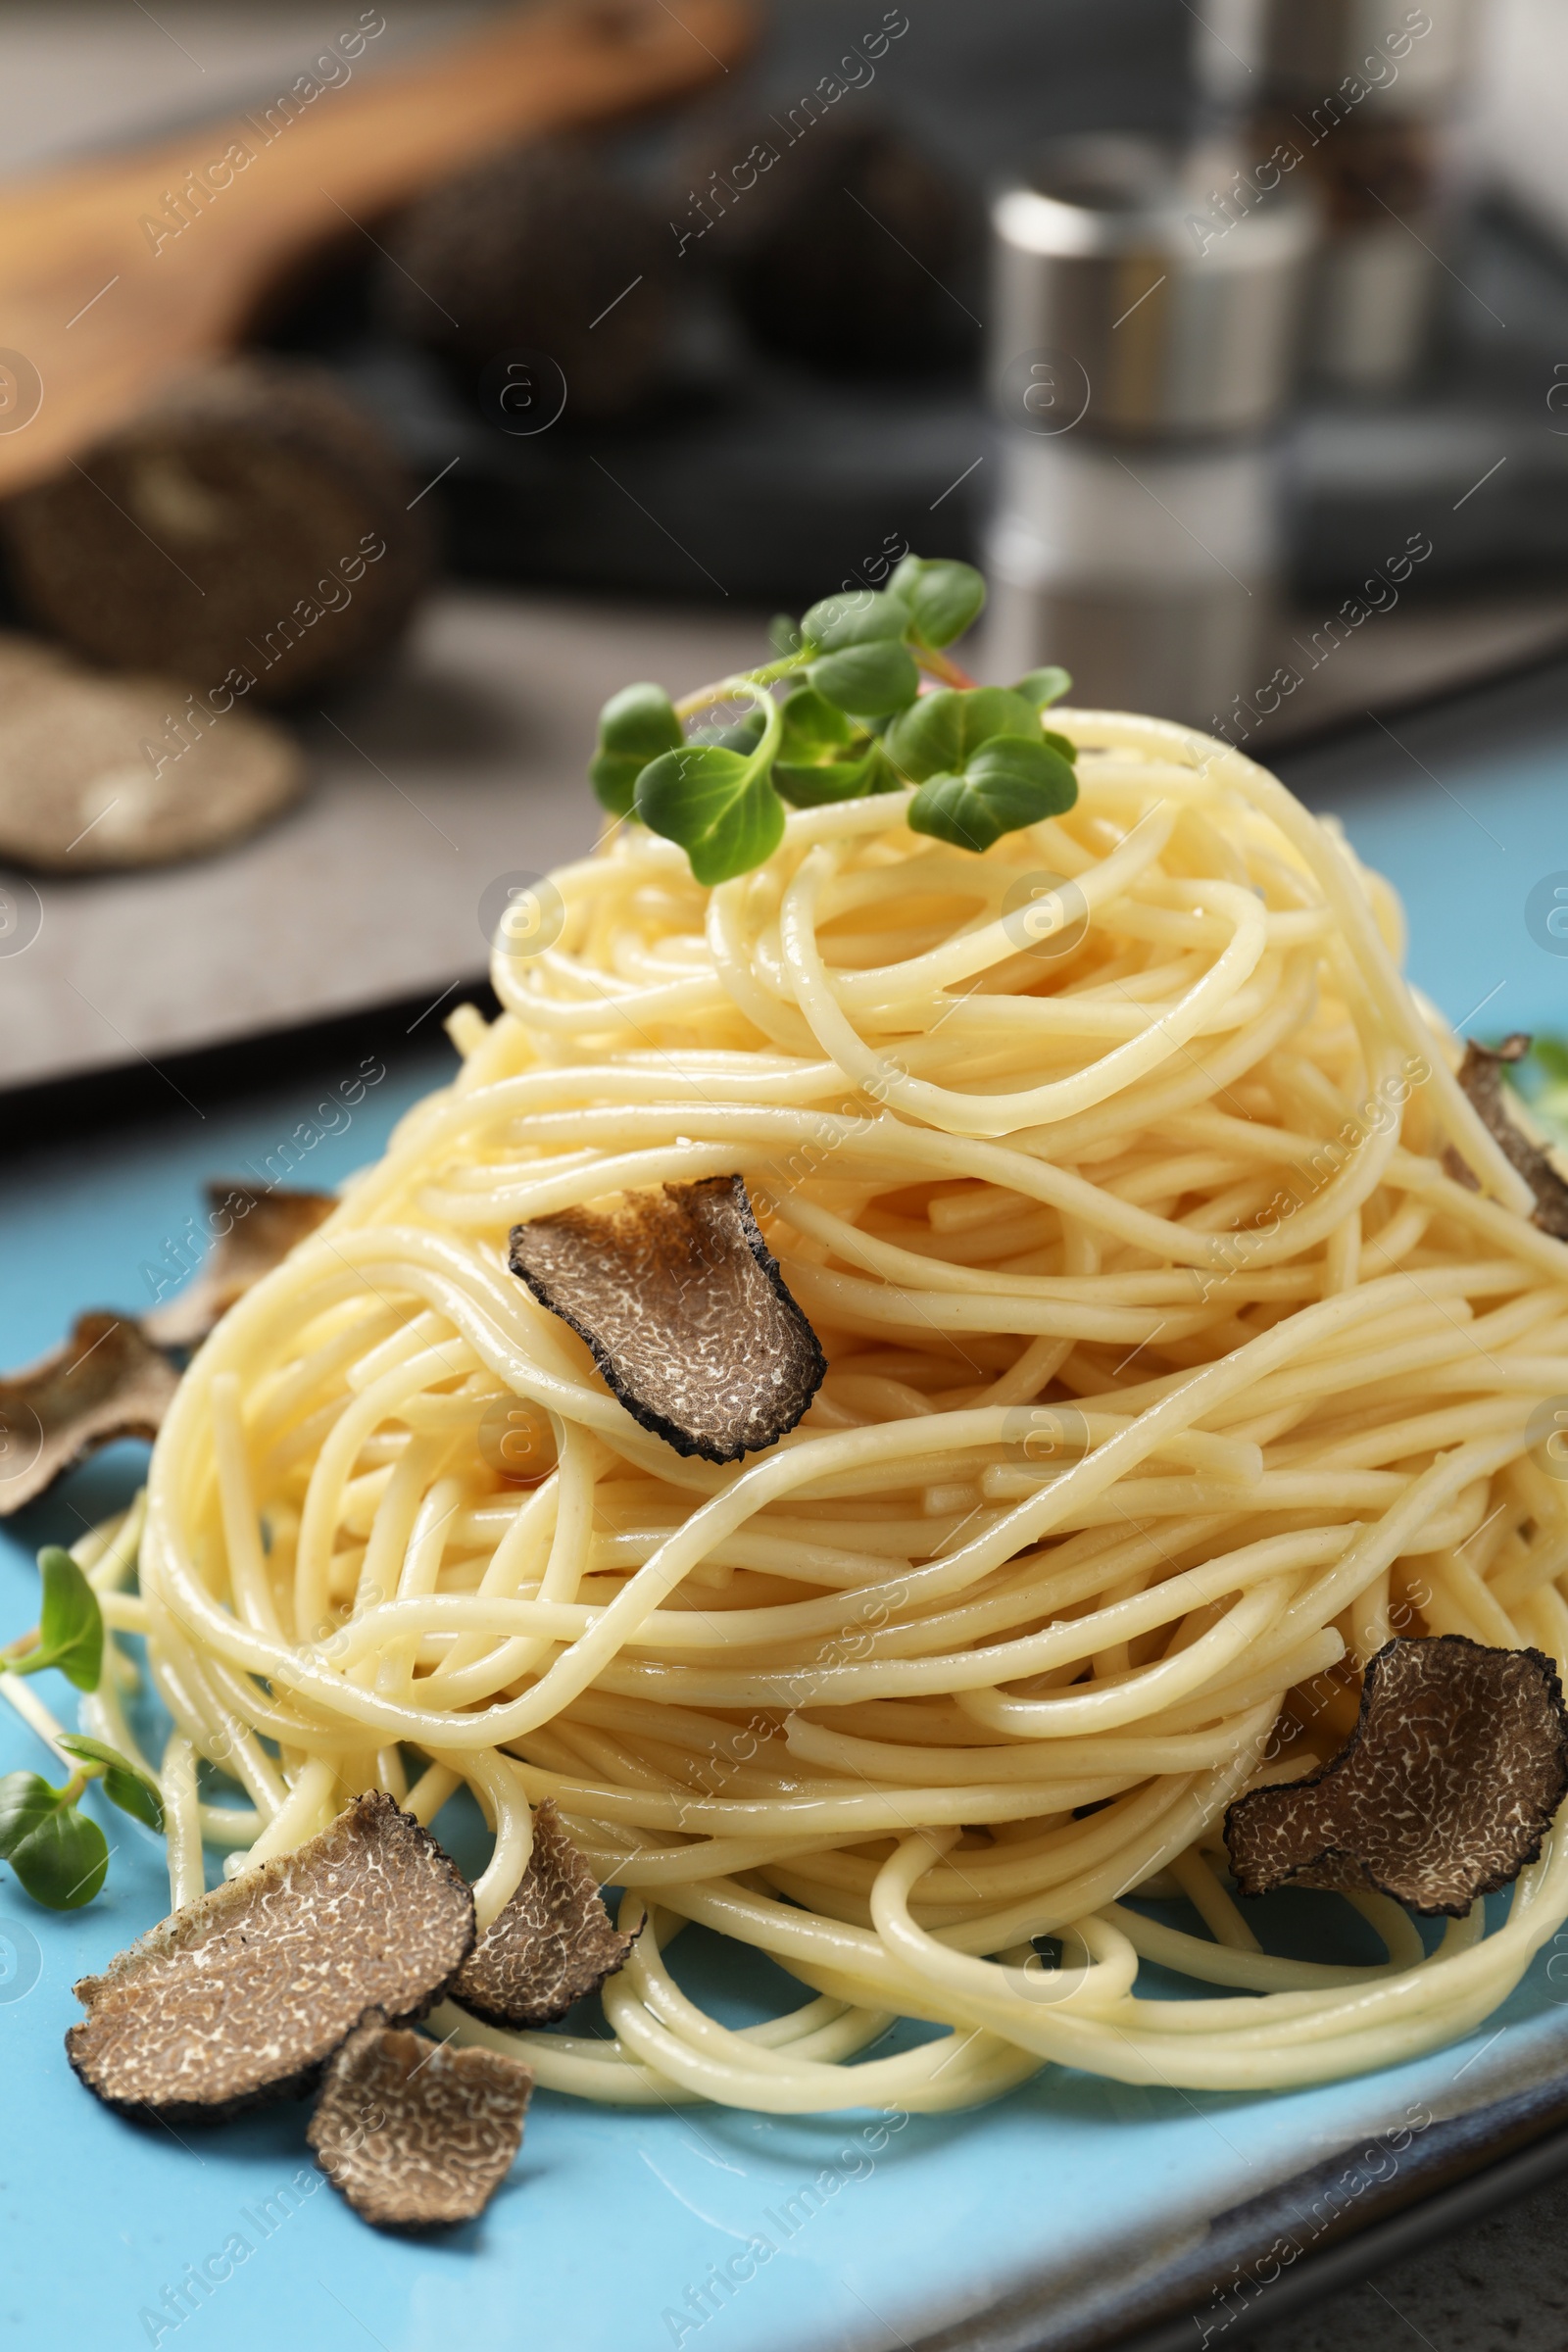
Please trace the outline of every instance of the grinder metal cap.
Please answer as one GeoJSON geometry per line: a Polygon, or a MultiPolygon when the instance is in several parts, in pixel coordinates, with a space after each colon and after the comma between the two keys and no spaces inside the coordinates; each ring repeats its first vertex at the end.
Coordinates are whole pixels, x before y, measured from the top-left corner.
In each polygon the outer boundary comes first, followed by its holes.
{"type": "Polygon", "coordinates": [[[1332,127],[1350,107],[1372,119],[1407,118],[1444,110],[1459,94],[1470,67],[1477,8],[1471,0],[1208,0],[1194,26],[1194,59],[1200,90],[1218,105],[1251,108],[1267,101],[1286,101],[1299,111],[1309,137],[1332,127]]]}
{"type": "Polygon", "coordinates": [[[1226,434],[1261,428],[1279,413],[1292,390],[1307,265],[1319,234],[1316,203],[1303,184],[1222,144],[1179,148],[1142,137],[1098,135],[1054,141],[1041,150],[1025,177],[993,201],[992,390],[1003,416],[1035,434],[1070,429],[1122,437],[1226,434]]]}

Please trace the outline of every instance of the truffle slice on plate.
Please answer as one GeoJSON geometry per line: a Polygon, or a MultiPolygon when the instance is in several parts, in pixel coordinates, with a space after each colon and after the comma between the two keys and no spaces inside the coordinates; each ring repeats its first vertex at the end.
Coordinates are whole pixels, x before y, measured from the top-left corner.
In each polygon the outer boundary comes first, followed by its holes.
{"type": "Polygon", "coordinates": [[[520,2145],[534,2076],[521,2061],[483,2049],[452,2049],[408,2030],[392,2028],[378,2015],[366,2019],[329,2060],[307,2136],[324,2172],[361,2217],[377,2226],[415,2228],[460,2223],[476,2217],[505,2177],[520,2145]]]}
{"type": "Polygon", "coordinates": [[[143,1318],[143,1328],[160,1346],[186,1348],[199,1346],[236,1299],[281,1261],[292,1248],[321,1224],[338,1204],[333,1195],[305,1190],[264,1189],[241,1182],[215,1181],[206,1185],[211,1228],[218,1236],[195,1281],[177,1296],[143,1318]],[[227,1216],[227,1227],[220,1231],[217,1220],[227,1216]]]}
{"type": "Polygon", "coordinates": [[[826,1372],[822,1349],[757,1226],[743,1180],[737,1173],[627,1196],[624,1206],[612,1216],[575,1207],[512,1229],[510,1264],[537,1299],[583,1337],[612,1393],[640,1423],[681,1452],[723,1464],[771,1446],[803,1418],[826,1372]]]}
{"type": "Polygon", "coordinates": [[[1465,1916],[1475,1898],[1506,1886],[1534,1859],[1568,1788],[1568,1719],[1556,1671],[1543,1652],[1487,1646],[1455,1634],[1417,1640],[1395,1638],[1378,1652],[1367,1667],[1357,1727],[1347,1745],[1326,1767],[1298,1782],[1251,1790],[1230,1806],[1224,1835],[1233,1870],[1243,1893],[1258,1894],[1283,1885],[1385,1892],[1422,1915],[1465,1916]]]}
{"type": "Polygon", "coordinates": [[[177,1374],[132,1319],[94,1309],[77,1318],[68,1342],[31,1365],[0,1378],[0,1518],[22,1508],[84,1456],[121,1438],[154,1438],[177,1387],[177,1374]]]}
{"type": "MultiPolygon", "coordinates": [[[[1527,1033],[1513,1033],[1494,1052],[1468,1039],[1457,1075],[1461,1087],[1505,1156],[1531,1187],[1536,1202],[1532,1222],[1554,1238],[1568,1241],[1568,1184],[1541,1138],[1532,1129],[1525,1107],[1502,1085],[1502,1069],[1525,1058],[1533,1041],[1527,1033]]],[[[1445,1157],[1448,1173],[1475,1190],[1475,1175],[1450,1147],[1445,1157]]]]}
{"type": "Polygon", "coordinates": [[[562,1827],[554,1801],[546,1799],[534,1814],[534,1844],[528,1867],[513,1897],[479,1937],[449,1988],[451,1997],[485,2022],[500,2026],[538,2026],[553,2022],[623,1965],[636,1937],[614,1930],[586,1860],[562,1827]]]}
{"type": "Polygon", "coordinates": [[[169,2120],[217,2121],[250,2106],[307,2090],[326,2059],[371,2007],[395,2019],[419,2018],[442,1992],[471,1946],[475,1923],[469,1886],[429,1834],[382,1791],[358,1797],[327,1829],[289,1854],[273,1857],[185,1906],[74,1988],[88,2015],[66,2034],[67,2055],[82,2082],[110,2106],[147,2108],[169,2120]]]}

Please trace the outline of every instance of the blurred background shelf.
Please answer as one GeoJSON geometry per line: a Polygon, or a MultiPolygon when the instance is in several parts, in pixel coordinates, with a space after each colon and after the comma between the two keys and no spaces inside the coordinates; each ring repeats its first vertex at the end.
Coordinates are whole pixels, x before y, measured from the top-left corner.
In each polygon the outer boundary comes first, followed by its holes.
{"type": "MultiPolygon", "coordinates": [[[[42,926],[27,953],[0,958],[0,1087],[14,1088],[384,1002],[431,1003],[484,960],[477,902],[496,872],[546,866],[590,846],[597,818],[581,773],[599,701],[631,674],[687,686],[753,656],[769,613],[877,569],[898,547],[979,557],[998,494],[1004,431],[979,388],[979,349],[991,300],[977,257],[934,297],[951,330],[878,372],[835,375],[753,345],[693,246],[684,260],[665,381],[638,416],[595,423],[574,408],[533,438],[503,431],[472,371],[396,338],[382,325],[383,234],[375,223],[263,326],[272,350],[323,364],[391,439],[439,539],[444,574],[396,657],[282,707],[310,768],[308,795],[270,828],[214,857],[145,872],[0,877],[42,908],[42,926]]],[[[1256,669],[1236,676],[1236,738],[1268,759],[1359,722],[1545,661],[1568,643],[1568,188],[1550,74],[1564,36],[1551,0],[1494,0],[1456,141],[1457,211],[1435,269],[1436,311],[1420,368],[1401,389],[1373,400],[1310,385],[1277,429],[1288,602],[1256,669]],[[1335,625],[1359,584],[1415,535],[1432,550],[1392,610],[1335,625]],[[1257,713],[1256,687],[1280,664],[1299,679],[1271,714],[1257,713]]],[[[1044,137],[1107,128],[1175,138],[1197,119],[1193,12],[1175,0],[993,0],[912,17],[846,0],[786,0],[766,12],[760,49],[686,108],[617,131],[607,150],[612,172],[689,223],[676,162],[741,122],[777,121],[854,54],[869,78],[836,102],[835,121],[895,123],[980,201],[1044,137]]],[[[157,10],[13,3],[0,8],[0,167],[17,176],[268,102],[356,17],[321,6],[173,0],[157,10]]],[[[414,1],[390,13],[354,69],[363,87],[494,16],[493,8],[414,1]]],[[[996,671],[982,633],[976,671],[996,671]]]]}

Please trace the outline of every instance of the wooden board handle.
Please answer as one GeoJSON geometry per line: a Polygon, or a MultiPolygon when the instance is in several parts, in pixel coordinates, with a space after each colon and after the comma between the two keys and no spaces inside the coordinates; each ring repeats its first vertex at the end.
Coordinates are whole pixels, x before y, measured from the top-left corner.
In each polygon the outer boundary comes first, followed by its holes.
{"type": "Polygon", "coordinates": [[[420,63],[359,79],[381,18],[373,7],[277,99],[159,144],[0,186],[0,494],[52,472],[193,365],[234,349],[266,296],[292,268],[511,137],[601,122],[699,89],[746,53],[756,30],[748,0],[682,0],[679,17],[653,0],[570,0],[530,9],[420,63]]]}

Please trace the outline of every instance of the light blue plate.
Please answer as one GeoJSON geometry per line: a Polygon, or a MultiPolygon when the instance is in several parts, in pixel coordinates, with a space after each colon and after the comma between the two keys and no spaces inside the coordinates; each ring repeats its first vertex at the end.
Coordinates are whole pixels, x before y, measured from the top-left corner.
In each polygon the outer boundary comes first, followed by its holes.
{"type": "MultiPolygon", "coordinates": [[[[358,2222],[316,2172],[303,2139],[307,2109],[291,2104],[206,2133],[128,2125],[97,2105],[67,2070],[61,2036],[79,2012],[70,1988],[165,1911],[168,1887],[156,1842],[117,1814],[102,1815],[116,1846],[105,1896],[71,1919],[40,1912],[0,1876],[0,2331],[29,2352],[120,2352],[158,2344],[208,2352],[871,2352],[930,2335],[1037,2278],[1042,2307],[1107,2305],[1202,2223],[1358,2138],[1465,2110],[1568,2065],[1568,2018],[1542,1960],[1505,2009],[1466,2044],[1384,2076],[1299,2094],[1244,2098],[1124,2088],[1054,2070],[991,2109],[955,2118],[777,2120],[706,2109],[614,2112],[540,2094],[514,2176],[479,2223],[435,2243],[381,2237],[358,2222]]],[[[1342,808],[1358,848],[1397,881],[1411,908],[1413,973],[1455,1019],[1494,992],[1478,1027],[1568,1026],[1568,958],[1533,939],[1524,912],[1531,889],[1568,861],[1568,718],[1561,690],[1532,689],[1398,728],[1412,756],[1381,739],[1296,763],[1313,803],[1342,808]]],[[[0,1361],[14,1365],[52,1345],[84,1304],[146,1305],[142,1265],[159,1261],[196,1204],[199,1180],[266,1160],[320,1095],[315,1086],[150,1133],[40,1154],[4,1188],[6,1267],[0,1361]]],[[[0,1552],[0,1637],[33,1620],[32,1545],[72,1537],[127,1491],[138,1449],[120,1448],[14,1524],[0,1552]]],[[[327,1185],[376,1152],[396,1113],[441,1074],[427,1058],[394,1071],[297,1169],[294,1181],[327,1185]]],[[[734,2019],[802,1994],[760,1965],[720,2003],[734,2019]]],[[[693,1930],[674,1950],[693,1988],[715,1998],[715,1946],[693,1930]]],[[[0,1706],[0,1769],[41,1763],[30,1734],[0,1706]]],[[[74,1697],[54,1676],[37,1686],[59,1713],[74,1697]]]]}

